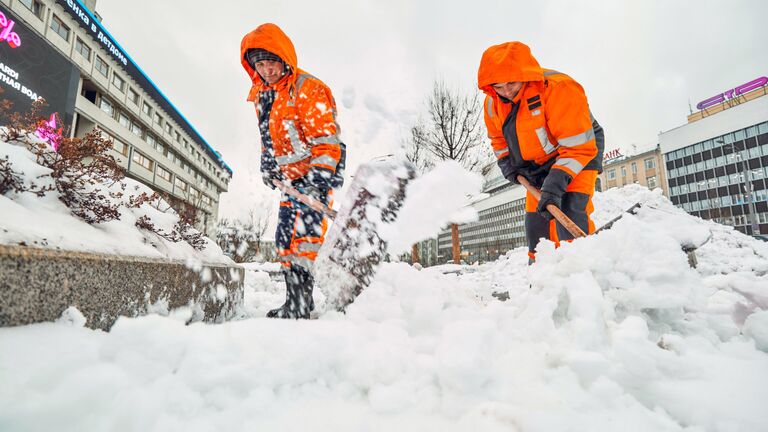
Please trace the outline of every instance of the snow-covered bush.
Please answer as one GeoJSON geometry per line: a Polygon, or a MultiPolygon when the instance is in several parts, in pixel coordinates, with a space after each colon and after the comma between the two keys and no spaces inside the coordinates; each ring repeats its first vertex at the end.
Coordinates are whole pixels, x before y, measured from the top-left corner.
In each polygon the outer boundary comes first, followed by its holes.
{"type": "MultiPolygon", "coordinates": [[[[132,240],[112,238],[98,244],[86,235],[78,235],[79,225],[65,218],[67,226],[42,228],[65,212],[102,232],[113,231],[117,226],[123,235],[132,230],[141,232],[140,241],[158,250],[161,256],[179,258],[202,258],[194,253],[212,247],[212,253],[203,255],[216,261],[229,261],[221,256],[220,249],[193,227],[193,220],[181,216],[158,194],[139,182],[126,178],[123,170],[109,152],[114,143],[97,128],[80,138],[66,138],[66,131],[58,129],[39,115],[43,101],[37,101],[29,112],[22,114],[11,111],[12,105],[4,100],[0,105],[0,121],[7,126],[0,127],[0,194],[16,205],[0,201],[0,207],[7,216],[0,227],[7,235],[0,235],[0,243],[65,247],[80,250],[145,255],[156,255],[128,245],[132,240]],[[36,229],[30,229],[32,219],[39,220],[36,229]],[[36,230],[45,231],[46,235],[35,236],[36,230]],[[187,245],[178,250],[173,243],[187,245]],[[51,241],[51,237],[59,237],[62,241],[51,241]],[[194,251],[182,251],[190,246],[194,251]]],[[[135,233],[129,235],[133,240],[137,240],[135,233]]]]}

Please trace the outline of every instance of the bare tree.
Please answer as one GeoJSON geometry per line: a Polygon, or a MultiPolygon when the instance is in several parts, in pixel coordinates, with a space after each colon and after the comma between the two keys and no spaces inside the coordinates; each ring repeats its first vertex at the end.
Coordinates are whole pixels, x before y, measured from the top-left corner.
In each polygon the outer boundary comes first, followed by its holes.
{"type": "MultiPolygon", "coordinates": [[[[436,81],[427,99],[427,108],[428,120],[419,119],[411,129],[410,142],[407,148],[407,158],[420,169],[428,169],[434,161],[454,160],[470,171],[478,172],[491,161],[490,146],[484,144],[484,130],[482,122],[482,108],[477,91],[472,95],[463,94],[460,90],[452,90],[442,81],[436,81]]],[[[451,226],[453,249],[453,258],[455,263],[460,263],[460,251],[457,224],[451,226]]]]}
{"type": "Polygon", "coordinates": [[[262,208],[249,210],[248,218],[244,220],[237,220],[221,219],[217,225],[217,242],[224,252],[232,258],[235,262],[239,263],[252,261],[262,256],[261,248],[264,241],[264,236],[268,227],[271,216],[271,208],[262,208]]]}

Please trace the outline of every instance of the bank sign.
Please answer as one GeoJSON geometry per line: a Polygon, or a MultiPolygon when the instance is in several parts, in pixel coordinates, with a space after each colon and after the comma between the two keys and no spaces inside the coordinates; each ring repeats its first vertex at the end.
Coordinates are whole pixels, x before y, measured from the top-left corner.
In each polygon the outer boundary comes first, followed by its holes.
{"type": "Polygon", "coordinates": [[[0,6],[0,80],[0,87],[3,91],[0,95],[0,100],[6,99],[13,103],[12,111],[26,112],[38,98],[44,98],[48,105],[41,114],[47,118],[56,112],[66,125],[70,125],[73,118],[76,95],[79,79],[79,73],[76,67],[6,9],[0,6]]]}

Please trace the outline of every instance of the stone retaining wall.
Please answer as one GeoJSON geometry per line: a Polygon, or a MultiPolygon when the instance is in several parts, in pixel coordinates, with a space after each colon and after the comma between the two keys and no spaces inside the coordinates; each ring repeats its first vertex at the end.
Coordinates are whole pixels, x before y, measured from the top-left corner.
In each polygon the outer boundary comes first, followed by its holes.
{"type": "Polygon", "coordinates": [[[0,245],[0,326],[13,326],[56,320],[68,306],[76,306],[87,319],[86,327],[108,330],[119,316],[135,317],[153,311],[170,310],[186,306],[193,310],[191,321],[203,320],[211,322],[221,322],[233,317],[242,304],[243,294],[244,270],[240,266],[214,265],[189,265],[175,261],[136,257],[130,257],[0,245]]]}

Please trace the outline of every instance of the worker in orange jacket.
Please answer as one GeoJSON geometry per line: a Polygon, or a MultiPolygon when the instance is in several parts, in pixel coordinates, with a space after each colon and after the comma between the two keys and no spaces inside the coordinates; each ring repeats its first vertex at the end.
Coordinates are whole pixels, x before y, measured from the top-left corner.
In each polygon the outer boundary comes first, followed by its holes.
{"type": "Polygon", "coordinates": [[[521,175],[541,190],[541,201],[536,200],[531,193],[527,193],[525,223],[529,252],[529,264],[535,260],[535,249],[541,237],[555,241],[573,239],[572,235],[560,224],[553,221],[553,217],[545,208],[551,203],[560,209],[585,232],[594,233],[594,225],[590,217],[593,210],[592,198],[598,173],[602,171],[602,158],[604,146],[604,131],[591,114],[585,93],[580,84],[567,75],[553,70],[541,68],[528,47],[520,42],[510,42],[489,47],[483,54],[478,73],[478,86],[485,93],[484,118],[501,173],[511,182],[518,183],[517,176],[521,175]]]}
{"type": "MultiPolygon", "coordinates": [[[[340,129],[336,121],[336,105],[330,89],[321,81],[298,67],[295,49],[291,41],[278,26],[267,22],[245,36],[241,43],[241,63],[253,83],[247,99],[255,104],[262,144],[261,163],[262,178],[265,185],[274,189],[276,180],[292,186],[301,192],[325,204],[329,203],[330,190],[342,186],[346,149],[339,136],[340,129]]],[[[275,244],[283,265],[286,283],[286,302],[280,307],[268,312],[267,317],[290,318],[309,318],[310,311],[314,308],[312,267],[318,251],[323,242],[327,223],[322,214],[283,194],[280,205],[275,244]]]]}

